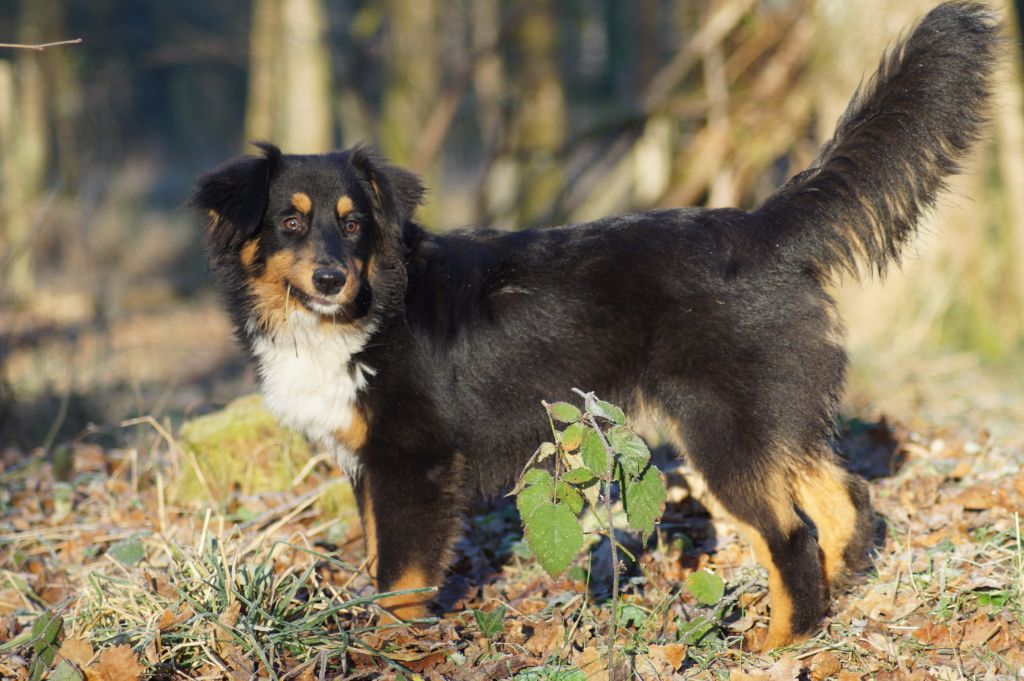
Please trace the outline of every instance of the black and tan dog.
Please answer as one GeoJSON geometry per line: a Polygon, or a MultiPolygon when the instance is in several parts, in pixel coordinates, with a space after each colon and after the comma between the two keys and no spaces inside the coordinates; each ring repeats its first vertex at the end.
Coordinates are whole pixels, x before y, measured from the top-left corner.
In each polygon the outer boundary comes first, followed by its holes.
{"type": "MultiPolygon", "coordinates": [[[[783,645],[815,632],[828,608],[830,585],[864,563],[872,521],[867,488],[839,464],[829,445],[846,367],[841,324],[825,286],[838,272],[857,272],[859,262],[880,273],[892,262],[982,131],[999,44],[997,22],[985,6],[958,1],[937,7],[883,62],[875,78],[856,95],[816,162],[753,211],[677,209],[610,217],[592,223],[522,232],[472,231],[433,235],[413,221],[424,190],[418,178],[360,148],[312,156],[284,155],[268,143],[261,155],[236,158],[199,179],[192,204],[208,216],[208,251],[240,339],[255,361],[266,404],[285,423],[338,453],[357,490],[371,564],[382,591],[441,584],[469,495],[506,491],[536,446],[550,435],[541,400],[564,398],[578,385],[631,409],[640,403],[659,412],[720,503],[744,527],[769,575],[771,615],[767,646],[783,645]]],[[[424,615],[423,597],[397,597],[385,604],[400,618],[424,615]]]]}

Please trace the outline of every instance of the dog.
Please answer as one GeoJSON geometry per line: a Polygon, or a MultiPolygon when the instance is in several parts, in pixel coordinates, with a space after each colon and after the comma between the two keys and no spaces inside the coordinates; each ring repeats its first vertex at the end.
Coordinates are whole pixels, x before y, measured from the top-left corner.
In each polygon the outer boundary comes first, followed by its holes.
{"type": "MultiPolygon", "coordinates": [[[[770,620],[765,647],[785,646],[814,634],[828,612],[830,588],[867,564],[873,516],[866,484],[845,470],[830,446],[847,365],[840,320],[826,286],[842,273],[885,272],[913,236],[918,222],[983,133],[999,50],[998,21],[985,5],[951,1],[936,8],[884,57],[874,78],[860,88],[812,167],[788,181],[755,210],[682,208],[608,217],[591,223],[515,232],[483,230],[430,234],[413,217],[425,191],[419,178],[361,146],[319,155],[288,155],[263,142],[259,154],[237,158],[199,177],[190,203],[204,215],[208,257],[239,339],[254,362],[266,405],[282,422],[336,453],[355,486],[371,573],[381,591],[441,585],[459,529],[461,515],[471,497],[507,491],[538,444],[551,435],[541,402],[583,387],[630,409],[643,405],[661,414],[691,464],[723,507],[744,530],[769,575],[770,620]]],[[[381,604],[402,621],[426,615],[430,597],[415,594],[386,597],[381,604]]]]}

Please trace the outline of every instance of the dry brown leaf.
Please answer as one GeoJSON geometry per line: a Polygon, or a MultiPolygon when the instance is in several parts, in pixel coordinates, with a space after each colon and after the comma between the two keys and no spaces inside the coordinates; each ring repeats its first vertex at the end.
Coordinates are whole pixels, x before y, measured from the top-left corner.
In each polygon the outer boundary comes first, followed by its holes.
{"type": "Polygon", "coordinates": [[[90,679],[96,678],[100,681],[138,681],[144,670],[129,645],[119,645],[102,650],[96,663],[90,666],[88,670],[90,679]]]}
{"type": "Polygon", "coordinates": [[[94,654],[94,650],[91,644],[87,641],[78,637],[72,636],[64,640],[58,652],[59,655],[82,668],[86,668],[92,660],[94,654]]]}
{"type": "Polygon", "coordinates": [[[729,673],[729,681],[768,681],[768,676],[766,672],[758,670],[751,673],[741,670],[731,670],[729,673]]]}
{"type": "Polygon", "coordinates": [[[810,671],[811,678],[815,681],[821,681],[838,673],[841,669],[841,665],[840,661],[836,655],[829,651],[825,651],[815,655],[811,660],[810,671]]]}
{"type": "Polygon", "coordinates": [[[609,677],[605,658],[595,645],[588,645],[577,657],[575,663],[578,668],[584,672],[588,681],[608,681],[609,677]]]}
{"type": "Polygon", "coordinates": [[[948,626],[944,624],[932,622],[928,622],[913,632],[913,637],[923,644],[944,647],[948,647],[953,645],[953,637],[948,626]]]}
{"type": "Polygon", "coordinates": [[[234,639],[228,630],[233,629],[237,622],[240,612],[241,605],[239,601],[235,601],[228,606],[218,617],[218,622],[221,626],[215,627],[215,645],[218,652],[222,654],[234,639]]]}
{"type": "Polygon", "coordinates": [[[986,510],[1001,505],[1005,502],[1005,492],[997,489],[990,483],[979,483],[964,490],[951,500],[968,510],[986,510]]]}
{"type": "Polygon", "coordinates": [[[983,645],[1000,630],[1002,623],[998,621],[991,621],[988,616],[983,613],[978,613],[964,625],[964,633],[961,641],[963,646],[975,647],[983,645]]]}
{"type": "Polygon", "coordinates": [[[545,657],[562,646],[564,640],[565,628],[561,622],[553,621],[534,625],[534,632],[525,644],[525,648],[531,653],[539,657],[545,657]]]}
{"type": "Polygon", "coordinates": [[[785,655],[774,663],[767,671],[768,677],[771,681],[797,681],[800,675],[802,665],[801,662],[790,655],[785,655]]]}
{"type": "Polygon", "coordinates": [[[860,681],[861,675],[855,672],[849,671],[840,671],[838,675],[837,681],[860,681]]]}
{"type": "Polygon", "coordinates": [[[166,631],[187,621],[194,615],[194,610],[187,604],[175,612],[166,609],[161,612],[157,622],[157,628],[162,632],[166,631]]]}
{"type": "Polygon", "coordinates": [[[687,653],[687,645],[678,643],[673,643],[664,645],[652,645],[648,646],[649,655],[653,658],[664,662],[670,667],[672,671],[677,671],[682,665],[687,653]]]}
{"type": "Polygon", "coordinates": [[[1013,480],[1012,484],[1017,493],[1024,496],[1024,471],[1016,476],[1013,480]]]}
{"type": "MultiPolygon", "coordinates": [[[[317,677],[316,670],[316,660],[314,659],[302,665],[301,672],[295,677],[296,681],[316,681],[317,677]]],[[[296,670],[292,670],[293,673],[296,670]]]]}

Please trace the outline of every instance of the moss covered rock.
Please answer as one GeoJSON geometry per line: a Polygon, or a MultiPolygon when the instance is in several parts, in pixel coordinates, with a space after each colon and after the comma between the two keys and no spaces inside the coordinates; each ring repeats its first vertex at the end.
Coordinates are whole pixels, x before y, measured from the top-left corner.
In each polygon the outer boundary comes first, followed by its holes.
{"type": "Polygon", "coordinates": [[[235,400],[219,411],[187,421],[180,429],[179,438],[185,456],[176,495],[183,500],[212,496],[215,502],[225,502],[233,490],[246,494],[287,490],[310,456],[309,446],[301,435],[281,426],[266,409],[259,395],[250,395],[235,400]]]}

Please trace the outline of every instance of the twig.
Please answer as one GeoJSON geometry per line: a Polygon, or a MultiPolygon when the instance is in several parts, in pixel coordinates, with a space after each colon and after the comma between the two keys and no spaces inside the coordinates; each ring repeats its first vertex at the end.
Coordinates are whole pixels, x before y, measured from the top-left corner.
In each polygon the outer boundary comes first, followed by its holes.
{"type": "Polygon", "coordinates": [[[26,44],[4,43],[0,43],[0,48],[25,49],[43,52],[46,48],[65,45],[74,45],[83,43],[82,38],[76,38],[67,40],[37,44],[26,44]]]}

